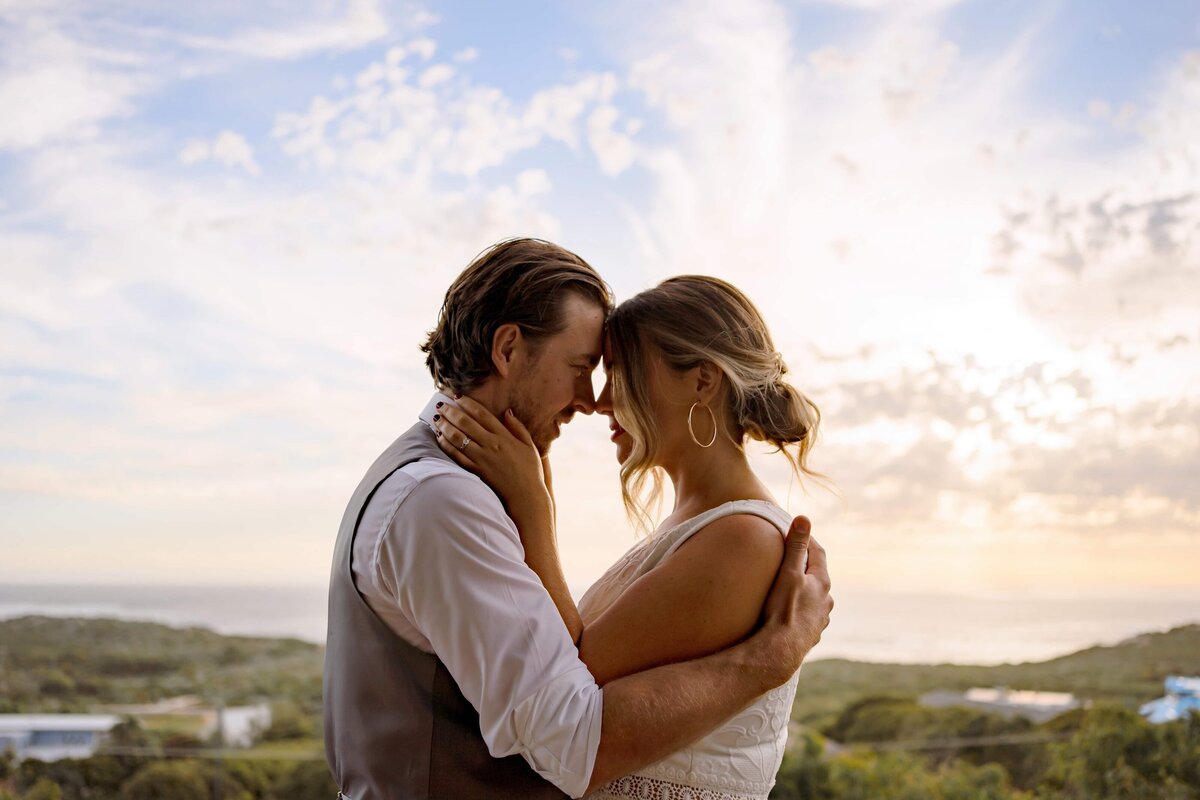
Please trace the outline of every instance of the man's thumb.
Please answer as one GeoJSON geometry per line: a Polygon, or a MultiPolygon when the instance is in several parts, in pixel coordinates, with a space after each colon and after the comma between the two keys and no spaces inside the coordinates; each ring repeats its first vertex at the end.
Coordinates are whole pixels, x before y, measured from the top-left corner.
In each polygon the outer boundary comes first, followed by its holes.
{"type": "Polygon", "coordinates": [[[790,562],[793,567],[802,570],[805,563],[811,535],[811,521],[805,516],[801,515],[794,518],[790,527],[786,540],[785,562],[790,562]]]}

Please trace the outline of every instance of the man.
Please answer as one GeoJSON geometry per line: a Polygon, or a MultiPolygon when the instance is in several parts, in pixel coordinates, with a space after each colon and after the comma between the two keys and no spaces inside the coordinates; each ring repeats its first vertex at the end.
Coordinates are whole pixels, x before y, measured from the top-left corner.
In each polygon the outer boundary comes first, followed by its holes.
{"type": "Polygon", "coordinates": [[[540,579],[525,565],[518,532],[493,491],[441,453],[430,425],[437,404],[451,402],[450,394],[466,394],[498,414],[511,407],[544,455],[572,415],[594,410],[591,373],[600,360],[603,323],[612,303],[609,290],[593,269],[575,254],[540,240],[520,239],[499,243],[478,257],[449,288],[437,326],[422,349],[439,389],[415,425],[380,455],[352,497],[340,528],[331,577],[325,676],[326,754],[343,798],[370,798],[575,797],[651,763],[703,736],[762,694],[789,679],[827,624],[831,604],[823,551],[813,542],[808,572],[801,567],[809,543],[807,519],[794,522],[778,578],[765,607],[763,627],[750,639],[721,653],[620,678],[600,688],[587,670],[540,579]]]}

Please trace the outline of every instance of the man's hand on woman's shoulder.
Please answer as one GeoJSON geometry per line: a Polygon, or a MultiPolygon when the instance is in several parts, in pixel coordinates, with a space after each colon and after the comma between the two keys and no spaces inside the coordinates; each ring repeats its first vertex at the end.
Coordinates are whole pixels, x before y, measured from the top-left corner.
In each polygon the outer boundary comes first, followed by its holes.
{"type": "Polygon", "coordinates": [[[797,671],[806,655],[820,640],[822,633],[829,623],[834,601],[830,594],[831,583],[824,548],[811,537],[811,522],[803,515],[794,519],[787,537],[784,556],[774,583],[765,603],[763,625],[747,644],[752,645],[758,658],[754,660],[770,688],[783,684],[797,671]]]}

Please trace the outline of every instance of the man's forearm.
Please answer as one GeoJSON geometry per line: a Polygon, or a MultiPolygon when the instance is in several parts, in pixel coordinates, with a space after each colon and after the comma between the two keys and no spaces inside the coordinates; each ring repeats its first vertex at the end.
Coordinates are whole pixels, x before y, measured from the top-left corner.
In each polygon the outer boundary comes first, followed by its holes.
{"type": "Polygon", "coordinates": [[[601,738],[588,792],[618,777],[631,773],[695,742],[751,703],[755,698],[786,681],[790,677],[771,667],[769,649],[762,644],[761,634],[738,646],[700,659],[664,666],[618,679],[605,685],[601,738]]]}

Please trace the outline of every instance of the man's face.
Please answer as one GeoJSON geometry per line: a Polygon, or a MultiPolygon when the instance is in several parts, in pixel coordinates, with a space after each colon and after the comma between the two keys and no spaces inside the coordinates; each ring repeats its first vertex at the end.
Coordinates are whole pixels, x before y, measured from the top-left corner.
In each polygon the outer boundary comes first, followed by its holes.
{"type": "Polygon", "coordinates": [[[568,325],[562,332],[538,342],[535,351],[520,374],[514,374],[511,404],[515,415],[528,429],[537,448],[544,455],[548,452],[552,441],[558,437],[561,426],[570,420],[576,411],[589,414],[595,409],[592,381],[592,374],[601,357],[604,313],[601,307],[575,294],[569,294],[564,303],[564,315],[568,325]]]}

